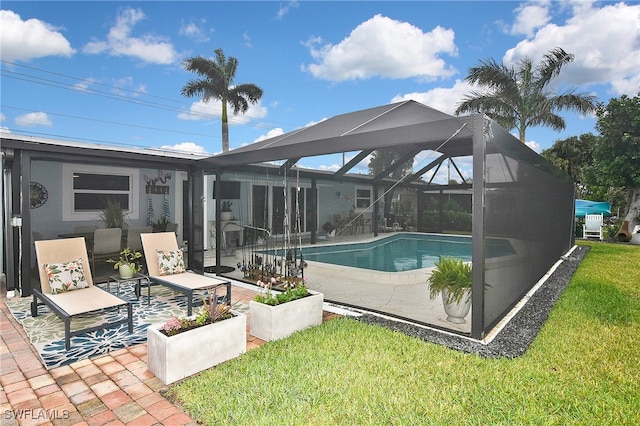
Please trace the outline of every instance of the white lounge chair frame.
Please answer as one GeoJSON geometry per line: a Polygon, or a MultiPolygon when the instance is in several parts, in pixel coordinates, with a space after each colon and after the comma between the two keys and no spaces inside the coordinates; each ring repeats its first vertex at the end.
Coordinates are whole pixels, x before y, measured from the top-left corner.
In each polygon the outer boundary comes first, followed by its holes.
{"type": "Polygon", "coordinates": [[[71,346],[70,341],[72,336],[107,328],[116,327],[127,322],[129,334],[133,332],[132,311],[132,304],[94,285],[88,258],[84,237],[75,238],[35,241],[35,248],[41,285],[41,289],[32,289],[33,300],[31,306],[31,313],[33,317],[38,316],[38,306],[44,304],[64,322],[65,334],[65,349],[69,350],[71,346]],[[68,262],[79,258],[83,258],[83,270],[89,287],[57,294],[51,294],[48,276],[43,268],[43,264],[68,262]],[[106,323],[93,327],[71,331],[71,320],[81,314],[92,313],[111,308],[118,308],[127,307],[127,318],[113,322],[106,323]]]}
{"type": "Polygon", "coordinates": [[[589,215],[588,213],[585,217],[585,223],[583,226],[583,238],[586,239],[592,237],[596,237],[600,239],[598,240],[603,240],[603,214],[597,214],[589,215]]]}
{"type": "Polygon", "coordinates": [[[159,273],[159,266],[157,258],[157,250],[178,250],[177,238],[175,232],[160,232],[158,233],[143,233],[140,235],[143,247],[147,268],[148,276],[152,282],[169,287],[174,290],[182,293],[187,296],[187,316],[192,315],[193,299],[194,292],[200,290],[210,290],[222,286],[226,286],[226,301],[231,303],[231,282],[227,280],[223,280],[194,273],[190,271],[182,273],[161,276],[159,273]]]}

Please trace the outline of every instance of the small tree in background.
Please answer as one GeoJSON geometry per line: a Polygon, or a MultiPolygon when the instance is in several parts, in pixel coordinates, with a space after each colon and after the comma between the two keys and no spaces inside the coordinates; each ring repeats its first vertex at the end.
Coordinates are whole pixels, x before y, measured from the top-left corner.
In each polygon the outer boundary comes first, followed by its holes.
{"type": "MultiPolygon", "coordinates": [[[[372,153],[368,167],[371,175],[377,175],[388,169],[399,160],[402,154],[402,147],[388,147],[377,149],[372,153]]],[[[400,180],[412,172],[413,162],[413,157],[391,172],[388,177],[392,179],[396,182],[400,180]]],[[[384,197],[384,213],[385,217],[389,214],[392,203],[391,203],[395,190],[387,188],[384,197]]]]}
{"type": "Polygon", "coordinates": [[[625,95],[619,98],[610,100],[608,105],[599,107],[597,112],[598,120],[595,128],[602,134],[593,148],[594,170],[594,177],[602,186],[621,187],[626,190],[627,200],[624,212],[624,220],[629,221],[630,229],[640,223],[640,94],[635,95],[632,99],[625,95]]]}

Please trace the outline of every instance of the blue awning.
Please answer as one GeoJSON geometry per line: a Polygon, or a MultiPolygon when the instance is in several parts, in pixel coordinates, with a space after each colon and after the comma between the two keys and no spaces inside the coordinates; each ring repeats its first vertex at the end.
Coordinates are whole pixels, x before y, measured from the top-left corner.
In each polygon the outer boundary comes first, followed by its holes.
{"type": "Polygon", "coordinates": [[[611,202],[603,202],[577,199],[575,203],[575,216],[580,218],[583,217],[587,214],[602,214],[605,216],[611,216],[611,202]]]}

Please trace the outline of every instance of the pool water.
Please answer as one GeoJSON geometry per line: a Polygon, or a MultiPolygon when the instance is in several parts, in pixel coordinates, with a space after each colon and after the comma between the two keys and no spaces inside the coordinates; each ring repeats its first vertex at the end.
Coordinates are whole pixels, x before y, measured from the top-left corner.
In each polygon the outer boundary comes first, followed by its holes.
{"type": "MultiPolygon", "coordinates": [[[[302,251],[305,260],[386,272],[398,272],[433,267],[441,256],[450,256],[470,261],[472,257],[472,237],[430,234],[396,234],[373,242],[305,247],[302,251]]],[[[507,239],[487,239],[487,257],[496,257],[514,254],[514,250],[507,239]]]]}

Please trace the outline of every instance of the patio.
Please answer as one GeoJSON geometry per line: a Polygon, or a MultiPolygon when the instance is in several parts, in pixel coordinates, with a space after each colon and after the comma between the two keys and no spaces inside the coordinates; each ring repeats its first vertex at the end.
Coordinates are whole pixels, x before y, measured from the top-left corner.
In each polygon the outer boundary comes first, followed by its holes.
{"type": "MultiPolygon", "coordinates": [[[[3,425],[36,424],[116,424],[149,425],[157,424],[170,425],[196,424],[183,410],[164,397],[165,385],[147,370],[147,343],[132,346],[90,359],[84,359],[68,365],[49,370],[45,369],[36,350],[30,342],[22,326],[12,316],[6,304],[6,292],[3,287],[0,298],[0,408],[3,414],[3,425]]],[[[235,285],[231,288],[233,302],[248,303],[257,292],[235,285]]],[[[247,351],[259,347],[265,342],[247,333],[247,351]]],[[[335,315],[325,311],[325,321],[335,315]]]]}

